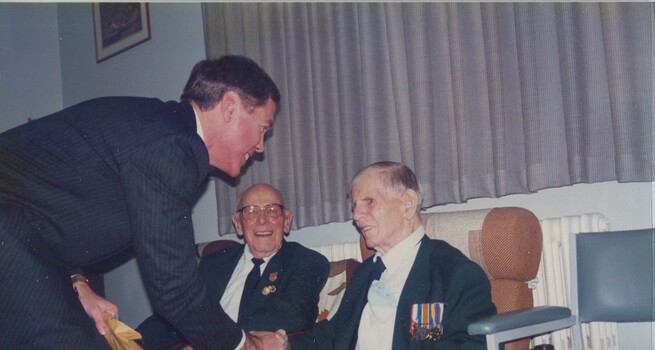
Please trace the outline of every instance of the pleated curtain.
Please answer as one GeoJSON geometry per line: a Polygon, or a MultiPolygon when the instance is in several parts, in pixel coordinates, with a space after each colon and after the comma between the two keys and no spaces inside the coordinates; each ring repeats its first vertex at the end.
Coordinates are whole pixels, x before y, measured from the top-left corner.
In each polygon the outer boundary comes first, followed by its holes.
{"type": "Polygon", "coordinates": [[[207,58],[216,58],[226,54],[243,54],[255,60],[270,74],[282,92],[282,102],[266,147],[265,155],[255,160],[238,181],[216,181],[220,233],[233,232],[229,214],[236,209],[238,194],[254,182],[268,182],[281,190],[295,215],[294,228],[349,220],[351,205],[347,196],[351,177],[361,168],[376,161],[391,160],[405,163],[416,172],[423,192],[423,207],[462,202],[472,198],[501,196],[575,184],[610,181],[629,182],[650,182],[654,180],[653,150],[654,8],[650,3],[244,3],[205,3],[203,9],[207,58]]]}

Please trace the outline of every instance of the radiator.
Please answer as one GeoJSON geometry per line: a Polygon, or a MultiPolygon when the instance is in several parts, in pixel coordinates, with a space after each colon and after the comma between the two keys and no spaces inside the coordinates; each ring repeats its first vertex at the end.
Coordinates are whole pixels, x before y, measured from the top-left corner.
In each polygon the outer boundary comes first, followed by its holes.
{"type": "MultiPolygon", "coordinates": [[[[543,233],[543,244],[542,261],[537,277],[538,282],[533,292],[535,306],[549,305],[570,306],[569,293],[569,234],[573,233],[609,231],[609,221],[601,214],[594,213],[577,216],[570,216],[540,220],[543,233]]],[[[619,350],[616,323],[600,322],[595,322],[583,325],[583,337],[585,337],[586,350],[619,350]]],[[[558,350],[572,350],[572,336],[570,328],[534,338],[534,345],[545,344],[552,344],[558,350]]]]}

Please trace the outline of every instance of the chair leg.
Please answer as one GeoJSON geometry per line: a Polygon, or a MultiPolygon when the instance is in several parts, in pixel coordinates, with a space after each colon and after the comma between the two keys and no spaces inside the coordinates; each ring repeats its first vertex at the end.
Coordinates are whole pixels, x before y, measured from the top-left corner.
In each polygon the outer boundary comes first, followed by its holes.
{"type": "Polygon", "coordinates": [[[573,349],[576,350],[584,350],[584,344],[582,330],[582,326],[579,322],[572,327],[573,349]]]}
{"type": "Polygon", "coordinates": [[[487,350],[501,350],[500,347],[500,345],[495,334],[487,334],[486,337],[486,342],[487,350]]]}

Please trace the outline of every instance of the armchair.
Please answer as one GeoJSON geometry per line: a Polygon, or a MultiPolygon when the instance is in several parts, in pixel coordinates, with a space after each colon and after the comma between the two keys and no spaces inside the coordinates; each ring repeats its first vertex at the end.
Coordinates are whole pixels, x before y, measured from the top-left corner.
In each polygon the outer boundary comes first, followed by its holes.
{"type": "Polygon", "coordinates": [[[655,321],[655,229],[591,233],[570,234],[570,284],[571,308],[559,307],[542,307],[518,311],[509,314],[497,315],[470,325],[469,334],[486,334],[488,349],[498,349],[498,344],[507,340],[541,334],[564,328],[573,327],[573,348],[577,350],[584,349],[585,342],[582,335],[582,324],[597,321],[622,322],[634,322],[655,321]]]}

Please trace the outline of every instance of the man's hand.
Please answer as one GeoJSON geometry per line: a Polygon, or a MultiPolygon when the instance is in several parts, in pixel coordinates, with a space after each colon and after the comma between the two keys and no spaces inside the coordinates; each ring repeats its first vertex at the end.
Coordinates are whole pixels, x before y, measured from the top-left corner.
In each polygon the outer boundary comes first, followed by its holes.
{"type": "Polygon", "coordinates": [[[289,350],[288,337],[284,329],[280,329],[275,332],[253,331],[246,334],[246,339],[243,348],[240,350],[289,350]]]}
{"type": "Polygon", "coordinates": [[[118,307],[106,299],[101,297],[94,292],[86,282],[82,281],[77,281],[72,285],[78,294],[78,297],[83,307],[89,318],[93,320],[99,333],[104,336],[109,327],[102,317],[104,311],[115,317],[118,317],[118,307]]]}

